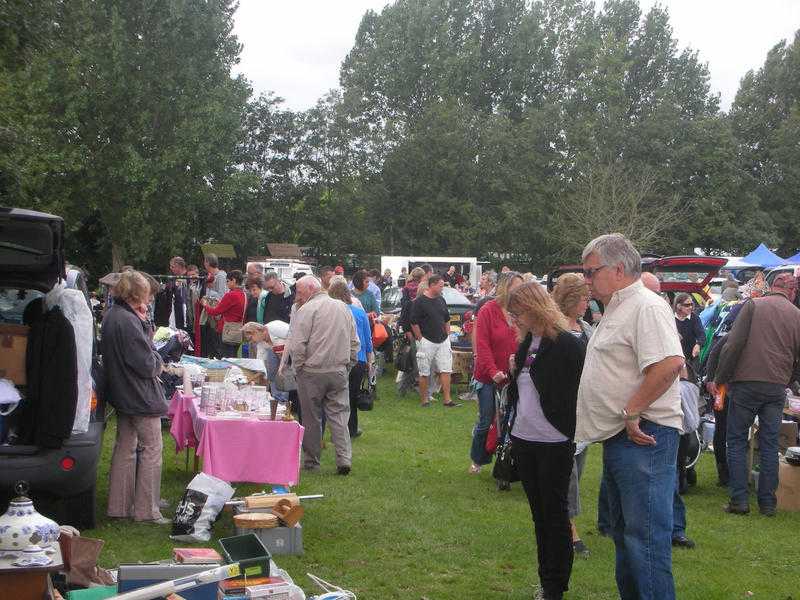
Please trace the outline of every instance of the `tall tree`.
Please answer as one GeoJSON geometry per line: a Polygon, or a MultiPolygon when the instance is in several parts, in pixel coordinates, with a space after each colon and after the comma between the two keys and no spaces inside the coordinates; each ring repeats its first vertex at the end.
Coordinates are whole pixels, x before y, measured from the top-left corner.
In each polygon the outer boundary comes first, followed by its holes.
{"type": "Polygon", "coordinates": [[[797,193],[800,188],[800,149],[797,142],[800,130],[800,36],[799,30],[792,43],[781,42],[770,51],[761,70],[748,72],[742,80],[730,113],[734,132],[738,140],[743,164],[757,183],[757,192],[762,209],[770,214],[775,225],[779,252],[786,256],[794,254],[800,247],[800,198],[797,193]]]}
{"type": "Polygon", "coordinates": [[[32,55],[25,68],[29,83],[19,95],[17,109],[31,115],[29,151],[16,156],[22,187],[18,202],[57,211],[78,222],[95,215],[102,225],[105,247],[111,250],[114,266],[133,261],[146,262],[152,253],[161,256],[183,247],[193,232],[190,215],[213,204],[227,177],[233,173],[231,156],[240,135],[245,102],[250,90],[244,79],[230,77],[240,49],[232,32],[234,0],[218,0],[200,3],[187,0],[128,2],[120,0],[78,0],[56,3],[55,24],[49,44],[32,55]]]}

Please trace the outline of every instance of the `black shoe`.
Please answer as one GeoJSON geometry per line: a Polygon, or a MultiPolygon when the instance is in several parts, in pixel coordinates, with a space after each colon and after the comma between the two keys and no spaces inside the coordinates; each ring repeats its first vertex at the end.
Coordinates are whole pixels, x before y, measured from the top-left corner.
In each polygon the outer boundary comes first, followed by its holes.
{"type": "Polygon", "coordinates": [[[587,559],[590,555],[590,551],[587,547],[582,540],[579,539],[573,542],[573,550],[575,555],[580,556],[587,559]]]}
{"type": "Polygon", "coordinates": [[[693,549],[695,546],[695,544],[692,540],[685,536],[680,536],[672,538],[672,546],[676,547],[680,547],[688,549],[693,549]]]}
{"type": "Polygon", "coordinates": [[[349,466],[344,465],[342,466],[337,467],[337,474],[340,475],[345,476],[349,475],[351,471],[351,467],[349,466]]]}
{"type": "Polygon", "coordinates": [[[774,517],[776,514],[776,507],[772,506],[760,506],[759,509],[760,514],[767,517],[774,517]]]}
{"type": "Polygon", "coordinates": [[[598,534],[603,537],[612,537],[612,535],[610,531],[606,529],[598,527],[597,530],[598,534]]]}
{"type": "Polygon", "coordinates": [[[745,515],[749,514],[750,510],[749,505],[739,505],[731,503],[727,503],[722,509],[727,513],[732,514],[745,515]]]}
{"type": "Polygon", "coordinates": [[[362,435],[363,431],[364,430],[359,429],[354,433],[350,434],[351,439],[353,439],[358,437],[362,435]]]}

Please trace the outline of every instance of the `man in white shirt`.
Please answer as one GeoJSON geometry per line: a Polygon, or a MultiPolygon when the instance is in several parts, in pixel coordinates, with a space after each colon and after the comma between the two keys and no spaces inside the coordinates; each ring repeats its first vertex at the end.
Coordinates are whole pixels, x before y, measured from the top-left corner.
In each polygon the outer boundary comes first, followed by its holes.
{"type": "Polygon", "coordinates": [[[622,600],[675,600],[671,561],[675,468],[682,417],[678,378],[683,362],[683,355],[672,312],[662,299],[644,287],[641,281],[641,257],[629,240],[620,234],[608,234],[591,241],[582,253],[584,274],[593,296],[606,305],[604,316],[589,343],[578,395],[576,440],[604,443],[604,482],[608,493],[611,533],[616,545],[616,579],[622,600]]]}

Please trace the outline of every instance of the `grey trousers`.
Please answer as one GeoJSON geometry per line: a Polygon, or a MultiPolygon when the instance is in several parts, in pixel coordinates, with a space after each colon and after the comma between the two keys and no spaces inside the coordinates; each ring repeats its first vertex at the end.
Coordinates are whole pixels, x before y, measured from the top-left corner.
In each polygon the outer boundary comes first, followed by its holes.
{"type": "Polygon", "coordinates": [[[159,416],[134,416],[117,413],[117,432],[115,445],[113,450],[109,474],[108,515],[112,517],[132,517],[137,521],[158,519],[162,517],[159,507],[162,460],[162,447],[161,422],[159,416]],[[137,447],[141,448],[137,465],[137,447]]]}
{"type": "Polygon", "coordinates": [[[348,427],[350,412],[348,380],[347,370],[343,368],[339,371],[319,373],[298,372],[296,378],[303,419],[304,433],[302,446],[303,452],[303,466],[307,469],[317,469],[320,464],[321,442],[321,416],[324,409],[335,450],[337,467],[351,466],[352,458],[351,442],[348,427]]]}

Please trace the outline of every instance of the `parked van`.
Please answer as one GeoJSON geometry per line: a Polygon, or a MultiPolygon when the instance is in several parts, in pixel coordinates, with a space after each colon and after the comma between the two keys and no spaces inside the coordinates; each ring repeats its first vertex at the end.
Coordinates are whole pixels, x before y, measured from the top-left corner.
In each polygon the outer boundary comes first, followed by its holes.
{"type": "Polygon", "coordinates": [[[296,274],[313,275],[315,271],[310,264],[291,259],[268,259],[261,261],[251,261],[247,263],[248,267],[253,264],[259,264],[263,266],[264,272],[271,271],[277,272],[280,279],[290,284],[294,283],[296,274]]]}
{"type": "Polygon", "coordinates": [[[469,282],[470,287],[477,289],[481,274],[481,266],[476,257],[409,256],[381,256],[381,274],[389,268],[395,284],[403,266],[407,269],[407,274],[414,268],[426,263],[431,265],[435,273],[444,274],[451,266],[455,266],[469,282]]]}

